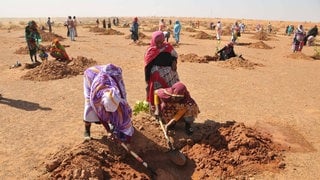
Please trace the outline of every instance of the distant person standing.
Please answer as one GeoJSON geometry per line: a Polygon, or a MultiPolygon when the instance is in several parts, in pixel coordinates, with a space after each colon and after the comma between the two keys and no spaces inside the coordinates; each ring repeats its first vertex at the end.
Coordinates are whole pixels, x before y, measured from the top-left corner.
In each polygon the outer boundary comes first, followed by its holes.
{"type": "Polygon", "coordinates": [[[103,19],[102,24],[104,29],[106,29],[106,21],[107,20],[103,19]]]}
{"type": "Polygon", "coordinates": [[[111,20],[112,19],[108,18],[108,29],[112,28],[111,27],[111,20]]]}
{"type": "Polygon", "coordinates": [[[222,25],[220,21],[218,21],[216,27],[216,37],[218,41],[221,40],[222,30],[222,25]]]}
{"type": "Polygon", "coordinates": [[[48,17],[47,23],[49,30],[50,34],[52,31],[52,26],[53,22],[52,24],[50,17],[48,17]]]}
{"type": "Polygon", "coordinates": [[[271,33],[272,31],[272,26],[270,22],[269,22],[267,27],[268,29],[268,33],[271,33]]]}
{"type": "Polygon", "coordinates": [[[116,17],[116,26],[119,26],[119,19],[120,18],[116,17]]]}
{"type": "Polygon", "coordinates": [[[71,16],[69,16],[67,21],[68,31],[69,29],[69,34],[71,41],[75,41],[75,25],[73,20],[71,16]]]}
{"type": "Polygon", "coordinates": [[[294,35],[292,47],[293,52],[301,51],[303,47],[304,44],[305,32],[302,25],[299,25],[297,29],[295,30],[294,35]]]}
{"type": "Polygon", "coordinates": [[[99,27],[99,23],[100,23],[98,18],[97,20],[96,18],[96,27],[99,27]]]}
{"type": "Polygon", "coordinates": [[[116,20],[117,19],[113,18],[113,25],[116,26],[116,20]]]}
{"type": "Polygon", "coordinates": [[[78,37],[77,30],[78,20],[77,22],[76,16],[73,16],[74,25],[74,29],[75,37],[78,37]]]}
{"type": "Polygon", "coordinates": [[[238,38],[239,37],[241,36],[240,31],[240,26],[239,28],[238,22],[235,22],[231,29],[232,34],[230,35],[232,35],[231,40],[235,45],[236,41],[238,38]]]}
{"type": "Polygon", "coordinates": [[[246,29],[246,25],[245,24],[241,22],[239,25],[240,29],[240,32],[243,33],[244,33],[245,29],[246,29]]]}
{"type": "Polygon", "coordinates": [[[36,22],[32,20],[33,21],[29,21],[27,26],[25,28],[25,37],[27,44],[31,61],[32,61],[32,63],[38,62],[37,59],[37,53],[41,39],[40,33],[38,31],[36,22]]]}
{"type": "Polygon", "coordinates": [[[139,29],[138,19],[139,18],[135,17],[132,23],[130,30],[131,34],[131,38],[134,42],[135,44],[138,39],[139,41],[139,31],[138,33],[139,29]]]}
{"type": "Polygon", "coordinates": [[[294,29],[294,26],[293,25],[289,25],[287,29],[287,35],[289,36],[293,33],[294,29]]]}
{"type": "Polygon", "coordinates": [[[160,19],[159,26],[159,31],[165,31],[166,29],[166,25],[164,19],[160,19]]]}
{"type": "Polygon", "coordinates": [[[180,39],[181,25],[179,20],[176,20],[174,27],[174,31],[173,29],[174,33],[174,37],[177,45],[178,43],[179,45],[180,39]]]}

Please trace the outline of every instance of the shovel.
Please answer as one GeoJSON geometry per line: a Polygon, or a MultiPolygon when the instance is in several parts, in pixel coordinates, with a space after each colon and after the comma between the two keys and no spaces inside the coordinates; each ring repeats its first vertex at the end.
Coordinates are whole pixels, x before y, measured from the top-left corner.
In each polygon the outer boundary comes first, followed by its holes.
{"type": "Polygon", "coordinates": [[[157,174],[154,169],[149,166],[148,165],[144,160],[133,151],[129,149],[127,145],[123,142],[118,139],[114,136],[109,134],[109,137],[119,143],[120,143],[121,146],[129,153],[139,162],[151,172],[151,174],[157,176],[157,174]]]}
{"type": "Polygon", "coordinates": [[[174,163],[180,166],[183,166],[186,162],[186,158],[183,153],[182,154],[179,150],[175,149],[167,134],[167,131],[166,131],[161,118],[159,117],[157,118],[159,123],[160,123],[161,129],[163,130],[165,138],[166,138],[168,145],[170,149],[169,154],[170,160],[174,163]]]}

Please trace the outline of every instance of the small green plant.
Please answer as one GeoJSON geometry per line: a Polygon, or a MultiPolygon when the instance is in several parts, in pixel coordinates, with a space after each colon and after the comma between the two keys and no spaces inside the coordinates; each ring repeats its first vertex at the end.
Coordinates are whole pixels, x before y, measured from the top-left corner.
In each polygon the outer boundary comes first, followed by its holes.
{"type": "Polygon", "coordinates": [[[136,115],[140,113],[141,112],[148,112],[149,110],[149,103],[146,101],[137,101],[134,106],[133,111],[133,115],[136,115]]]}

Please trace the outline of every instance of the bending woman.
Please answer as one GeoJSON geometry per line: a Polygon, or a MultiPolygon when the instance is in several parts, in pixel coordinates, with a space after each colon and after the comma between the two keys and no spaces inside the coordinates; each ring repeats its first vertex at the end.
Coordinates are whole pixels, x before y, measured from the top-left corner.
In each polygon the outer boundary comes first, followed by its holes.
{"type": "Polygon", "coordinates": [[[94,66],[87,69],[84,73],[84,89],[85,105],[84,112],[85,132],[84,134],[85,140],[91,139],[90,128],[92,123],[100,123],[104,126],[107,131],[114,134],[121,140],[125,142],[129,142],[134,132],[134,130],[131,119],[132,114],[132,110],[127,102],[125,86],[122,77],[122,72],[121,68],[111,64],[106,65],[98,66],[94,66]]]}
{"type": "Polygon", "coordinates": [[[185,123],[185,130],[188,135],[190,135],[194,132],[191,126],[197,116],[200,112],[198,106],[194,100],[190,95],[185,85],[180,82],[176,82],[172,87],[166,88],[161,88],[155,91],[155,101],[156,109],[155,114],[160,115],[162,119],[166,124],[166,129],[173,127],[176,122],[183,119],[185,123]]]}
{"type": "Polygon", "coordinates": [[[50,48],[50,55],[55,58],[57,59],[55,60],[64,61],[69,61],[70,59],[63,45],[61,45],[58,39],[54,39],[50,48]]]}

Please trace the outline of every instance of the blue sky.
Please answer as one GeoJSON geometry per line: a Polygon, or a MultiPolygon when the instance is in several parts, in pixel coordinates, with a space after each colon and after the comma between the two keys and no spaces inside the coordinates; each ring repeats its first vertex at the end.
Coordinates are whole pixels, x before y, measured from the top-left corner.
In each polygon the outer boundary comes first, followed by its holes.
{"type": "Polygon", "coordinates": [[[0,17],[65,17],[70,15],[80,17],[98,17],[121,16],[161,16],[166,17],[170,16],[185,17],[200,17],[250,19],[275,20],[296,21],[305,21],[320,22],[320,0],[260,0],[135,0],[48,0],[1,0],[0,5],[0,17]]]}

